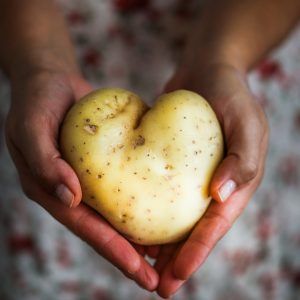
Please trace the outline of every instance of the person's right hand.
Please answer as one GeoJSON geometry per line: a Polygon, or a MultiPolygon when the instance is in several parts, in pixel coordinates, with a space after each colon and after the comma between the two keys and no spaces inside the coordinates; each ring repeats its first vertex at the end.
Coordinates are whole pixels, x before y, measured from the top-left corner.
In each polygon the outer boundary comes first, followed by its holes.
{"type": "Polygon", "coordinates": [[[81,202],[82,194],[79,181],[75,173],[68,163],[61,158],[58,143],[59,129],[66,113],[72,104],[91,90],[91,86],[79,75],[70,75],[49,70],[41,70],[12,79],[11,85],[12,89],[12,101],[6,124],[6,139],[9,150],[18,171],[22,187],[27,196],[38,203],[60,222],[89,244],[101,255],[122,271],[126,276],[134,280],[145,289],[154,290],[158,283],[158,274],[146,260],[138,253],[139,247],[130,243],[115,230],[98,214],[81,202]]]}

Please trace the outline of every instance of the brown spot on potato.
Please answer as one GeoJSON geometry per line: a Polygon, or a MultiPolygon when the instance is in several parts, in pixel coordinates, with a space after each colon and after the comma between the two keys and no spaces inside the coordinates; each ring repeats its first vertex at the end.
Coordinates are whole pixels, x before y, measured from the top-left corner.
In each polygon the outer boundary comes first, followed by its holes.
{"type": "Polygon", "coordinates": [[[139,146],[141,146],[145,144],[145,138],[143,136],[139,135],[138,136],[134,141],[133,144],[134,149],[139,146]]]}
{"type": "Polygon", "coordinates": [[[98,126],[97,125],[87,124],[88,125],[84,125],[83,129],[88,133],[92,135],[95,135],[96,134],[98,130],[98,126]]]}
{"type": "Polygon", "coordinates": [[[166,164],[165,167],[166,170],[171,170],[175,168],[170,164],[166,164]]]}

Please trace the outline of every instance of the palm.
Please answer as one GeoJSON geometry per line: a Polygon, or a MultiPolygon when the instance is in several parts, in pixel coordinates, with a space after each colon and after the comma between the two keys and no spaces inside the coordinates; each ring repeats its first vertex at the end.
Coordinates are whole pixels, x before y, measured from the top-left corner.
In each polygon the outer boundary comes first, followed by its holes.
{"type": "Polygon", "coordinates": [[[205,214],[196,225],[187,240],[178,244],[163,246],[157,258],[155,267],[160,275],[160,281],[157,292],[163,297],[167,297],[174,293],[202,264],[216,244],[230,228],[236,219],[241,213],[260,183],[263,174],[265,157],[267,150],[268,132],[265,117],[260,107],[251,94],[242,76],[231,68],[226,67],[201,73],[195,71],[196,75],[184,74],[179,70],[167,86],[166,90],[172,90],[182,88],[190,89],[200,93],[208,100],[216,113],[223,130],[226,147],[226,156],[216,171],[211,183],[210,192],[216,201],[211,202],[205,214]],[[228,179],[233,179],[237,184],[237,188],[230,196],[227,201],[223,203],[219,193],[221,187],[228,179]]]}

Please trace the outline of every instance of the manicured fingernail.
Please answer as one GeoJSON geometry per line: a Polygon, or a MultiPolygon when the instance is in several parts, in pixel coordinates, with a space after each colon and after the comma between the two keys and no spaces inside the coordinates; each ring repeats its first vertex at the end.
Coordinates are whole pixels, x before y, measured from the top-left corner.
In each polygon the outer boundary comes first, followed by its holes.
{"type": "Polygon", "coordinates": [[[55,193],[56,195],[62,203],[69,207],[72,207],[74,199],[74,195],[73,194],[64,184],[61,184],[57,186],[55,193]]]}
{"type": "Polygon", "coordinates": [[[221,188],[219,190],[219,195],[222,202],[225,202],[234,191],[235,190],[237,186],[236,182],[232,180],[228,180],[225,184],[223,184],[221,188]]]}

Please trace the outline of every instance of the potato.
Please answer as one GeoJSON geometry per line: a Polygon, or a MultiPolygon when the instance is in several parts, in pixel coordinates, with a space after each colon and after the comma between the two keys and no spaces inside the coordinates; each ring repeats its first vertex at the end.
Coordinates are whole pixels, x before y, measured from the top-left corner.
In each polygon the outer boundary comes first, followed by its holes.
{"type": "Polygon", "coordinates": [[[204,213],[210,202],[209,185],[213,174],[223,155],[223,142],[221,129],[214,112],[206,101],[196,93],[184,89],[162,95],[150,110],[136,94],[122,89],[100,89],[89,94],[71,108],[65,119],[61,130],[60,145],[63,156],[75,170],[80,181],[83,193],[83,201],[95,209],[103,216],[120,232],[129,239],[139,244],[147,245],[162,244],[179,241],[185,237],[204,213]]]}

